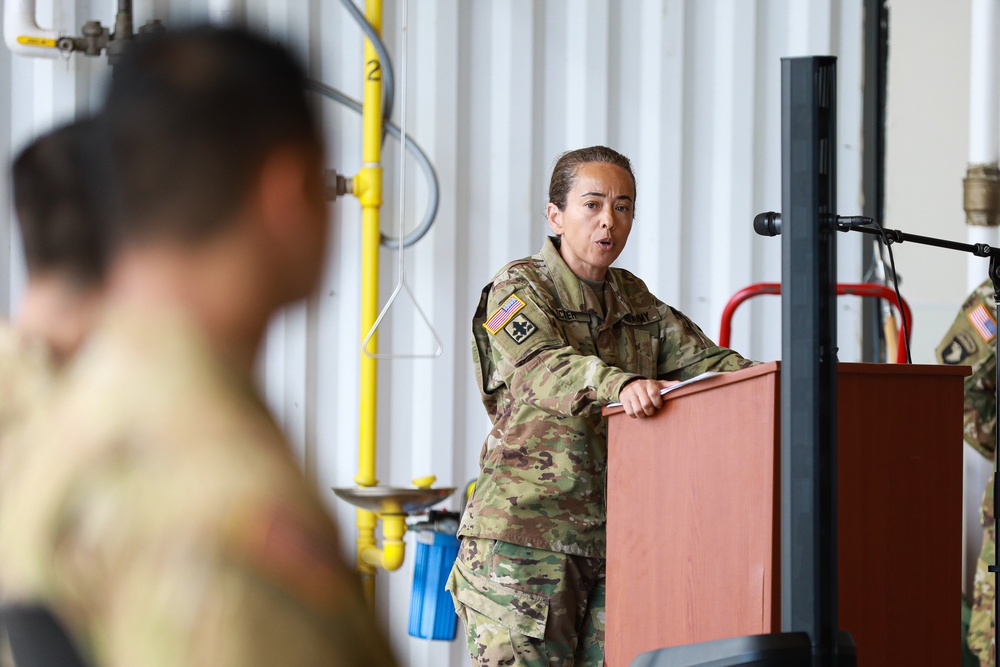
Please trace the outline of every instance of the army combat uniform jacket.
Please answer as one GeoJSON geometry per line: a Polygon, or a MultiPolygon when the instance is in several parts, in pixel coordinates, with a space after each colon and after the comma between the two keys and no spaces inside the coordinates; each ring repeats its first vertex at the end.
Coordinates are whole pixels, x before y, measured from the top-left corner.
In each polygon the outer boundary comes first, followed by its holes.
{"type": "Polygon", "coordinates": [[[185,315],[152,307],[114,306],[63,373],[47,410],[12,436],[0,464],[0,579],[6,600],[44,602],[65,625],[88,663],[96,667],[230,667],[275,666],[387,667],[396,665],[364,601],[355,573],[342,560],[335,527],[317,495],[301,475],[287,444],[245,374],[225,364],[185,315]]]}
{"type": "Polygon", "coordinates": [[[753,365],[734,351],[717,346],[687,317],[654,297],[641,280],[623,269],[609,268],[601,295],[597,295],[570,270],[559,254],[558,239],[549,238],[538,255],[509,263],[483,291],[473,322],[473,359],[482,399],[493,424],[481,452],[481,471],[458,533],[593,558],[605,558],[607,427],[600,408],[618,400],[623,385],[636,378],[684,380],[707,371],[729,371],[753,365]]]}
{"type": "Polygon", "coordinates": [[[995,388],[996,372],[996,357],[994,351],[994,338],[997,332],[996,315],[992,282],[988,280],[977,288],[966,300],[957,318],[937,349],[937,356],[940,363],[954,365],[967,365],[972,367],[972,374],[965,379],[964,436],[966,441],[987,458],[993,458],[995,446],[996,412],[995,388]]]}
{"type": "MultiPolygon", "coordinates": [[[[989,459],[995,456],[996,413],[996,368],[995,339],[997,334],[996,311],[992,281],[986,280],[966,300],[958,316],[937,350],[938,362],[954,365],[970,365],[973,373],[965,379],[964,424],[964,437],[967,443],[989,459]]],[[[994,577],[987,569],[994,561],[995,541],[992,475],[985,491],[980,517],[984,530],[983,544],[978,560],[973,589],[972,612],[967,640],[970,650],[980,658],[981,665],[988,667],[995,665],[995,622],[993,618],[995,594],[994,577]]]]}
{"type": "Polygon", "coordinates": [[[26,337],[7,323],[0,323],[0,456],[2,456],[2,444],[5,434],[19,422],[25,418],[30,411],[38,407],[50,390],[55,370],[52,356],[47,346],[43,341],[26,337]]]}
{"type": "MultiPolygon", "coordinates": [[[[40,339],[26,337],[7,322],[1,322],[0,327],[0,461],[5,451],[4,442],[12,431],[34,411],[42,407],[46,398],[52,387],[55,371],[52,354],[47,344],[40,339]]],[[[14,664],[4,633],[0,638],[0,667],[8,667],[14,664]]]]}

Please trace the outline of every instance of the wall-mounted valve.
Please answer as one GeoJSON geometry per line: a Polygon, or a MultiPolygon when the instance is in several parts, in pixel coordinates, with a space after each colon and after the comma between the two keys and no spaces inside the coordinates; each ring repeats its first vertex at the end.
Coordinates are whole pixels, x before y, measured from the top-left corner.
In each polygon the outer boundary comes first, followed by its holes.
{"type": "Polygon", "coordinates": [[[343,176],[333,169],[326,169],[324,172],[326,188],[326,196],[328,200],[332,201],[341,196],[353,194],[354,190],[354,179],[343,176]]]}
{"type": "Polygon", "coordinates": [[[81,36],[77,37],[66,36],[58,39],[56,45],[62,53],[81,52],[89,56],[99,56],[108,45],[111,39],[109,29],[105,27],[98,21],[86,21],[81,30],[81,36]]]}
{"type": "MultiPolygon", "coordinates": [[[[131,0],[119,0],[119,8],[115,18],[114,33],[97,21],[88,21],[83,25],[80,36],[63,36],[56,41],[56,48],[63,53],[81,52],[88,56],[99,56],[105,51],[110,65],[116,65],[122,56],[136,37],[133,27],[131,0]]],[[[158,19],[150,19],[138,31],[139,38],[163,32],[165,28],[158,19]]]]}

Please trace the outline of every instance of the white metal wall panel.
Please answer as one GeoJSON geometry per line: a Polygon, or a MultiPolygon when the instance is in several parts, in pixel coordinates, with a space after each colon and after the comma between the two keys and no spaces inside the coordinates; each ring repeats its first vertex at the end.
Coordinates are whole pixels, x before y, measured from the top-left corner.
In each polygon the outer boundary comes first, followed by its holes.
{"type": "MultiPolygon", "coordinates": [[[[472,377],[469,324],[481,288],[504,262],[536,252],[548,232],[544,217],[549,172],[558,152],[604,142],[632,157],[638,181],[637,222],[620,263],[643,277],[655,293],[692,316],[715,338],[723,305],[732,293],[749,282],[780,280],[780,241],[752,235],[753,214],[780,208],[780,57],[831,54],[839,56],[839,198],[842,213],[860,213],[862,18],[861,0],[509,0],[422,0],[410,2],[406,128],[433,159],[442,188],[438,221],[424,240],[405,254],[409,284],[445,345],[437,360],[394,360],[380,363],[378,472],[381,483],[406,486],[413,477],[436,473],[439,484],[463,487],[473,477],[488,424],[472,377]]],[[[314,297],[276,317],[258,365],[265,394],[312,478],[342,525],[345,551],[354,545],[354,510],[334,499],[330,486],[352,485],[357,466],[360,207],[350,198],[332,203],[328,268],[314,297]]],[[[11,103],[0,106],[0,151],[9,156],[34,135],[95,105],[107,70],[101,60],[32,61],[0,53],[0,86],[11,103]]],[[[311,77],[362,98],[362,36],[341,6],[332,0],[247,0],[245,21],[288,43],[307,63],[311,77]]],[[[398,573],[379,576],[379,613],[404,664],[423,667],[466,664],[463,644],[415,640],[406,635],[412,557],[398,573]]],[[[758,359],[780,356],[780,306],[767,297],[743,306],[734,323],[735,347],[758,359]]],[[[328,132],[329,166],[351,176],[360,166],[360,116],[316,97],[328,132]]],[[[435,342],[404,292],[379,331],[383,353],[422,353],[432,350],[435,342]]],[[[0,309],[15,307],[24,280],[21,264],[9,218],[0,223],[0,309]]],[[[136,0],[138,17],[157,16],[170,26],[206,17],[209,0],[136,0]]],[[[386,141],[383,231],[396,235],[399,150],[392,139],[386,141]]],[[[411,229],[422,216],[427,194],[420,172],[410,164],[407,171],[406,224],[411,229]]],[[[384,0],[384,34],[400,77],[400,0],[384,0]]],[[[840,304],[842,359],[857,359],[858,307],[840,304]]],[[[110,22],[113,0],[76,0],[70,26],[94,17],[110,22]]],[[[860,241],[841,236],[841,280],[859,280],[860,241]]],[[[396,253],[384,250],[381,293],[387,299],[396,279],[396,253]]]]}

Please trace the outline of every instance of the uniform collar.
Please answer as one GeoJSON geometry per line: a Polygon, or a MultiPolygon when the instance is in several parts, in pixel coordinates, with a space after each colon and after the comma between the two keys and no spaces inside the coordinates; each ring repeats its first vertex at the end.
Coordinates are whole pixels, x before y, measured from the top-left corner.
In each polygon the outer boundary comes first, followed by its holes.
{"type": "Polygon", "coordinates": [[[600,319],[605,319],[603,327],[609,326],[627,315],[638,315],[635,306],[623,288],[620,272],[614,269],[609,269],[606,275],[604,286],[604,297],[608,315],[604,318],[600,307],[593,303],[593,290],[585,289],[582,281],[572,272],[559,253],[560,238],[556,237],[548,237],[543,244],[540,255],[546,266],[555,286],[556,294],[563,308],[578,313],[593,313],[600,319]]]}

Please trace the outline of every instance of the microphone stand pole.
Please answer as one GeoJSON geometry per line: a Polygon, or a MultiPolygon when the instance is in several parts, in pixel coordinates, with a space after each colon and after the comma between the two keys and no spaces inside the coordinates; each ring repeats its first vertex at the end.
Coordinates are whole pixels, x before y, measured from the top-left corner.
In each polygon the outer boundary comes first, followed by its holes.
{"type": "MultiPolygon", "coordinates": [[[[989,266],[988,273],[993,285],[995,313],[1000,311],[1000,248],[995,248],[983,243],[970,244],[911,234],[891,229],[875,229],[854,225],[837,224],[838,231],[853,231],[880,236],[887,246],[896,243],[911,242],[919,244],[961,251],[980,257],[989,258],[989,266]]],[[[993,505],[994,527],[994,540],[1000,529],[1000,518],[998,514],[997,489],[999,472],[998,459],[1000,440],[1000,429],[995,429],[993,485],[994,491],[993,505]]],[[[994,594],[996,590],[997,577],[1000,572],[1000,553],[994,548],[994,562],[988,566],[988,572],[994,575],[994,594]]],[[[994,404],[1000,404],[1000,363],[996,363],[996,370],[994,404]]],[[[1000,615],[1000,596],[994,595],[993,625],[994,641],[996,637],[996,620],[1000,615]]],[[[996,332],[993,339],[996,358],[1000,361],[1000,332],[996,332]]]]}

